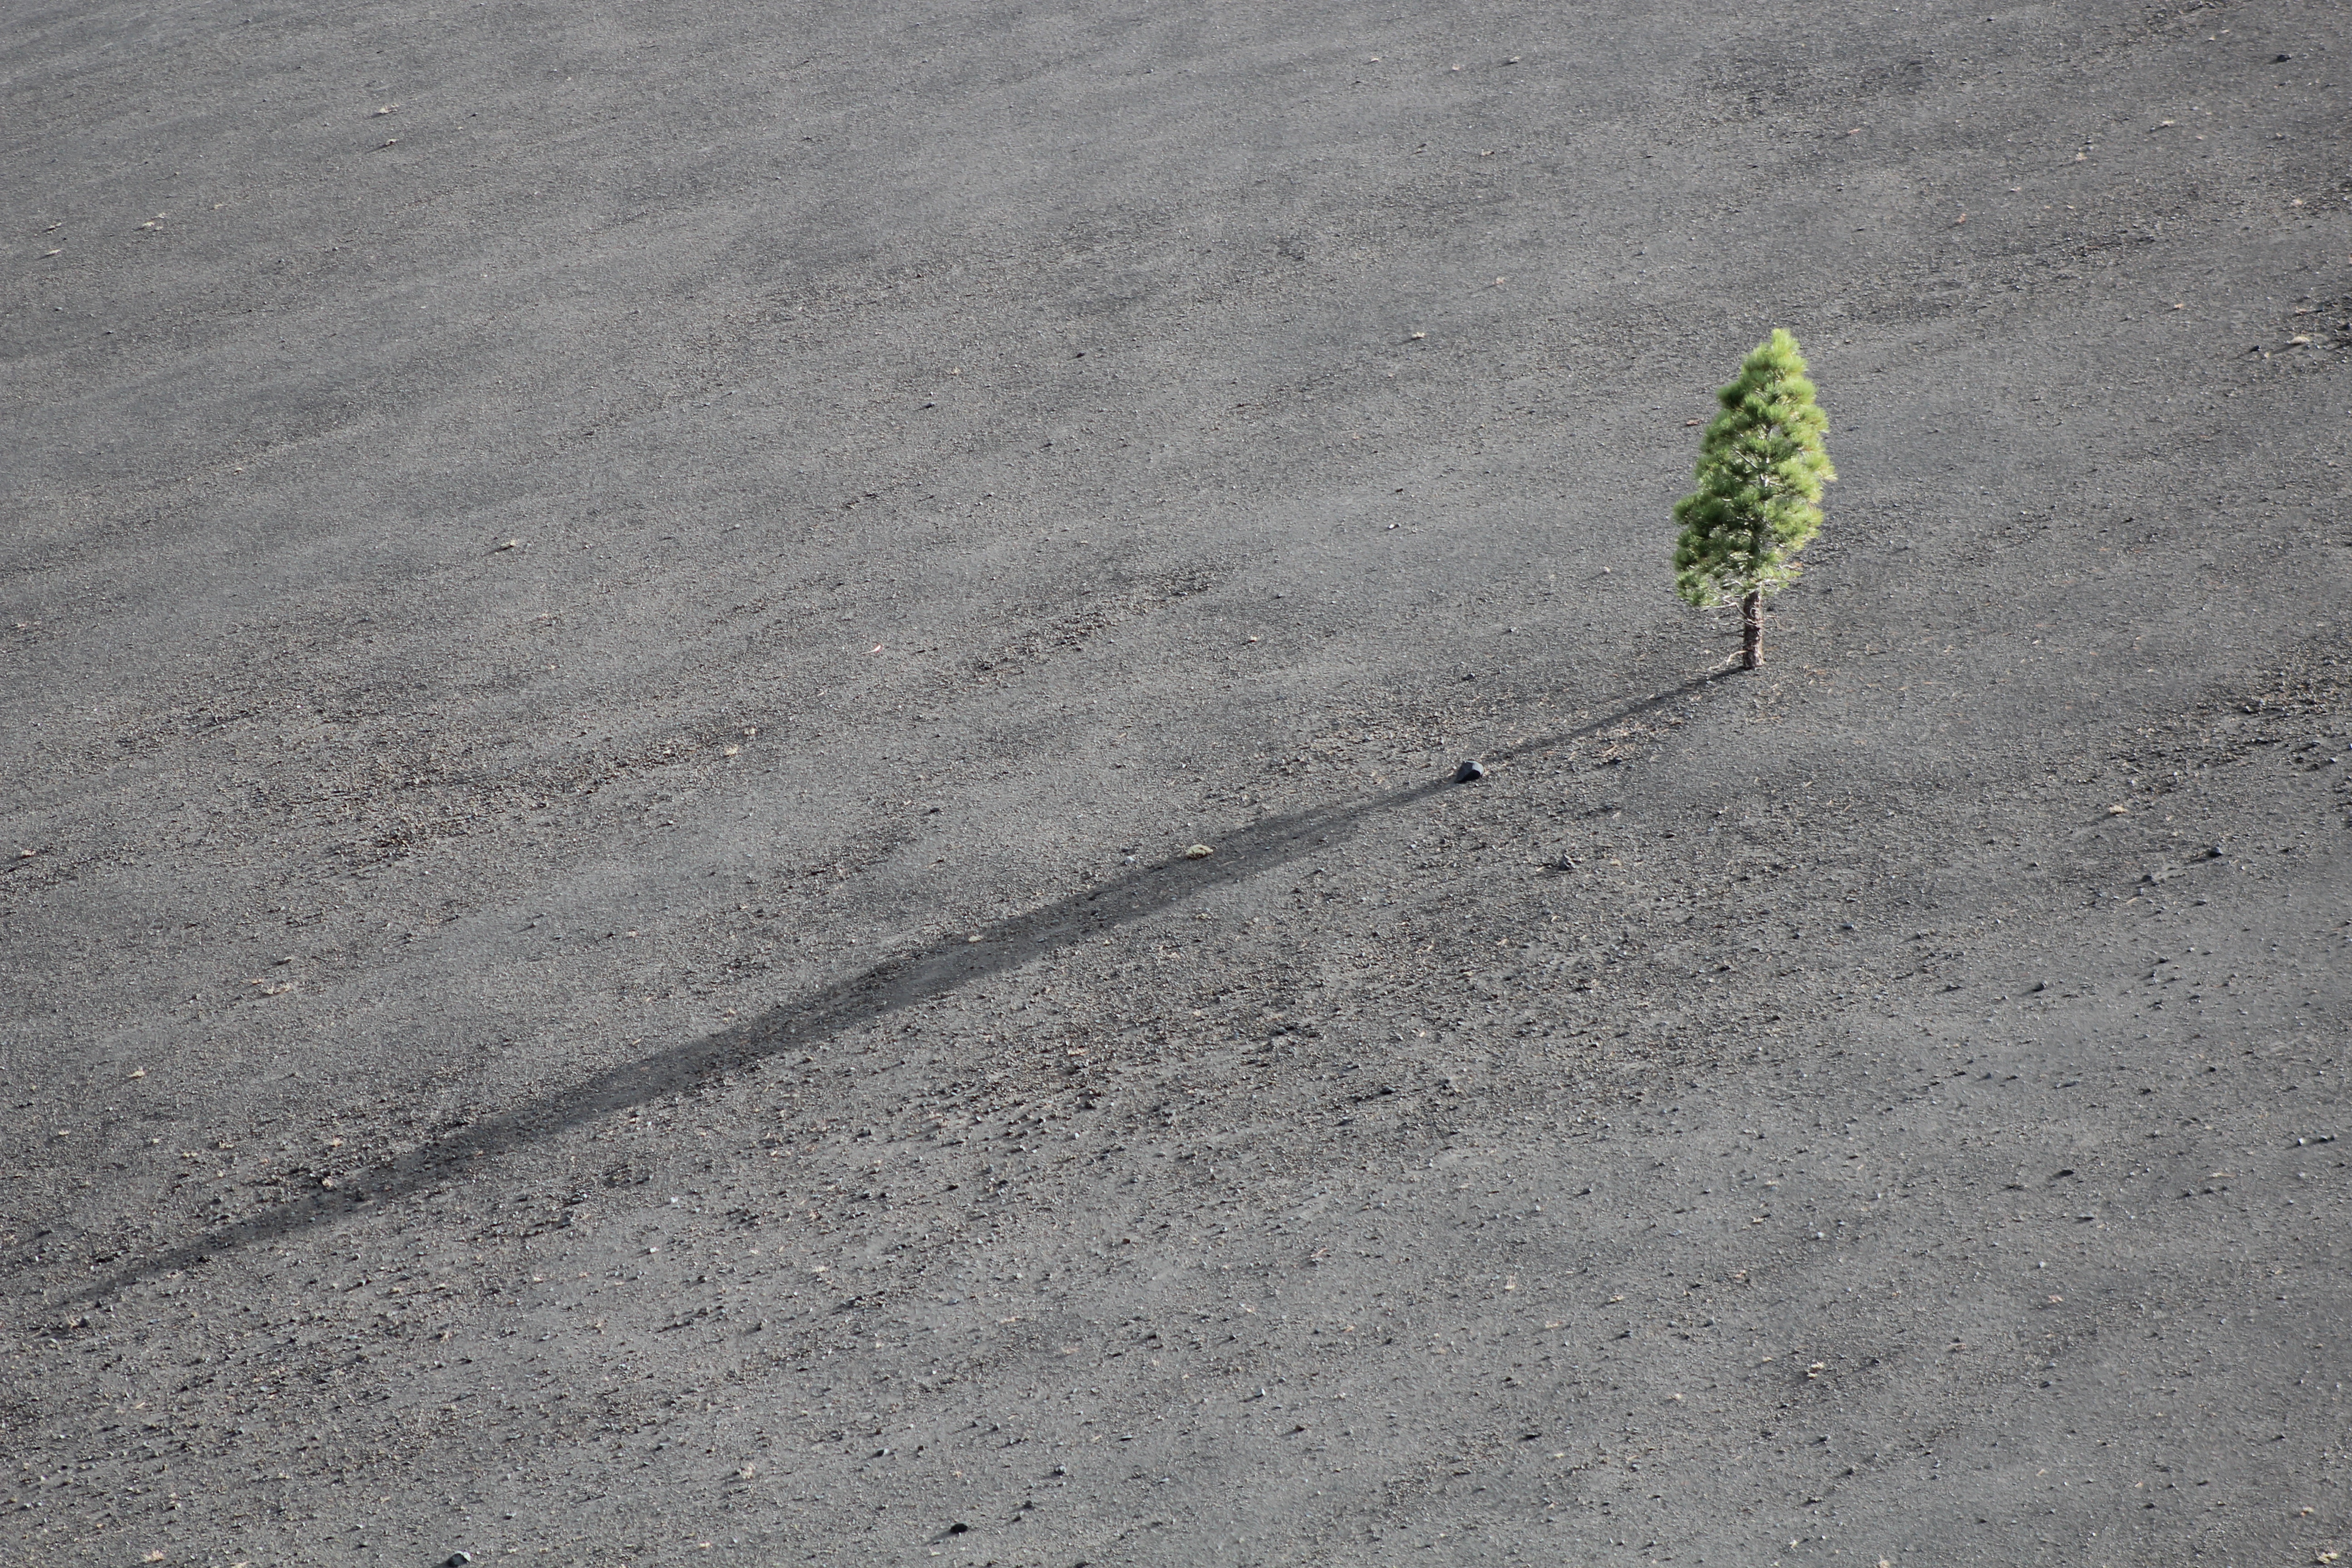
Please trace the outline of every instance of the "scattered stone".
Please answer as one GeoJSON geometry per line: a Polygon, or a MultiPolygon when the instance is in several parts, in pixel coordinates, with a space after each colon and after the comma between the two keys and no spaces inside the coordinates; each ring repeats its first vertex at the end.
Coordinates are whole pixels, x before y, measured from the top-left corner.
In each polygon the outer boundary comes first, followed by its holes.
{"type": "Polygon", "coordinates": [[[459,1551],[453,1553],[444,1560],[443,1568],[465,1568],[466,1564],[470,1564],[474,1560],[468,1552],[459,1551]]]}
{"type": "Polygon", "coordinates": [[[1183,853],[1183,858],[1190,859],[1202,859],[1209,857],[1214,852],[1207,845],[1196,844],[1187,848],[1183,853]]]}
{"type": "Polygon", "coordinates": [[[1479,761],[1474,759],[1464,761],[1454,774],[1454,782],[1460,784],[1472,783],[1486,777],[1487,771],[1479,761]]]}

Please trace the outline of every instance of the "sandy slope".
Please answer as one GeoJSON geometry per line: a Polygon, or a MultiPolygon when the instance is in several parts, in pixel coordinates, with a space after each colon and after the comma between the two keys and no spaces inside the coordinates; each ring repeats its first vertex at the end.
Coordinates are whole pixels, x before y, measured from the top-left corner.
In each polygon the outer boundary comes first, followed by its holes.
{"type": "Polygon", "coordinates": [[[2347,1481],[2347,719],[2343,691],[2352,328],[2346,16],[2338,6],[2070,5],[1984,13],[1865,5],[1808,19],[1704,7],[1280,7],[31,11],[0,42],[7,345],[0,1117],[0,1554],[30,1563],[813,1562],[829,1563],[2296,1562],[2352,1546],[2347,1481]],[[1708,394],[1774,323],[1806,342],[1843,479],[1759,675],[1708,678],[1732,631],[1674,601],[1664,560],[1708,394]]]}

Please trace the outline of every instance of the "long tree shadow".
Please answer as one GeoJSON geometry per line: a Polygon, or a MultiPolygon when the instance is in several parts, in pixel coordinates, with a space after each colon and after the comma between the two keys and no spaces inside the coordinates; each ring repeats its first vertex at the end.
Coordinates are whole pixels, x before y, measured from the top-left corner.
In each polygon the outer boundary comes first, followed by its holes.
{"type": "MultiPolygon", "coordinates": [[[[1309,852],[1366,820],[1444,792],[1453,781],[1440,778],[1365,798],[1266,818],[1221,835],[1213,855],[1196,860],[1178,857],[1139,868],[1116,881],[997,921],[974,934],[954,936],[805,993],[725,1030],[598,1073],[543,1100],[466,1128],[354,1177],[340,1191],[287,1202],[206,1233],[66,1293],[64,1300],[97,1300],[150,1277],[190,1267],[216,1254],[283,1238],[415,1194],[463,1167],[791,1050],[812,1045],[1135,921],[1211,889],[1240,881],[1309,852]]],[[[1585,724],[1486,754],[1486,761],[1504,762],[1592,736],[1731,674],[1719,668],[1631,702],[1585,724]]]]}

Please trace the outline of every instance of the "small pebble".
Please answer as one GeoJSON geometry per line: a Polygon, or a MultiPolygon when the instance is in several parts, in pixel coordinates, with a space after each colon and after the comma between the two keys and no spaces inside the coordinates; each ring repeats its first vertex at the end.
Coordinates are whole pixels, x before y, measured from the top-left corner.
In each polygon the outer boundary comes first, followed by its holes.
{"type": "Polygon", "coordinates": [[[1212,848],[1205,845],[1196,844],[1187,848],[1183,853],[1185,859],[1199,859],[1207,858],[1213,854],[1212,848]]]}
{"type": "Polygon", "coordinates": [[[1486,776],[1487,771],[1481,763],[1474,759],[1463,761],[1454,776],[1454,781],[1462,784],[1475,782],[1486,776]]]}

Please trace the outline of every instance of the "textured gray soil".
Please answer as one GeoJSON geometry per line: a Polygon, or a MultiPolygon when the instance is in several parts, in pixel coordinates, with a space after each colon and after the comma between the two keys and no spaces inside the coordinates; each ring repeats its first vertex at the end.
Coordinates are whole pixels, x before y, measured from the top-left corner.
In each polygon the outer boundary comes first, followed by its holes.
{"type": "Polygon", "coordinates": [[[35,1563],[811,1563],[824,1564],[2305,1563],[2352,1547],[2352,11],[2333,0],[1954,5],[1494,5],[152,6],[41,0],[0,35],[5,347],[0,710],[0,1560],[35,1563]],[[1671,595],[1671,521],[1714,390],[1775,324],[1807,345],[1843,478],[1756,675],[1719,672],[1737,629],[1671,595]]]}

